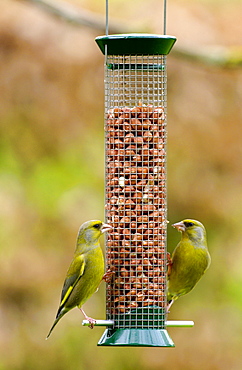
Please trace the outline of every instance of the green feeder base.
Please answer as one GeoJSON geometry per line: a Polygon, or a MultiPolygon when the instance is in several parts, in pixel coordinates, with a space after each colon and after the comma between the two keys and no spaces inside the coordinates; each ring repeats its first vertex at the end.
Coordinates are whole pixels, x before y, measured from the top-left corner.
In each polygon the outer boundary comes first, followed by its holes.
{"type": "Polygon", "coordinates": [[[106,329],[103,335],[99,341],[97,346],[135,346],[140,347],[138,346],[153,347],[174,347],[174,344],[167,331],[168,330],[162,329],[126,329],[106,329]]]}

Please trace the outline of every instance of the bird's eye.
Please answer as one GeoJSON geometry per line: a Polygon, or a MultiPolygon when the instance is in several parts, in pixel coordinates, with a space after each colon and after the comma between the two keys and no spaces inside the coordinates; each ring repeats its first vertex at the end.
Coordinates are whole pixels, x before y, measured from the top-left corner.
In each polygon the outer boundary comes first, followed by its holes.
{"type": "Polygon", "coordinates": [[[94,224],[93,226],[95,229],[99,229],[100,228],[100,224],[96,223],[98,224],[94,224]]]}
{"type": "Polygon", "coordinates": [[[194,223],[190,222],[184,222],[185,227],[188,227],[186,228],[194,226],[194,223]]]}

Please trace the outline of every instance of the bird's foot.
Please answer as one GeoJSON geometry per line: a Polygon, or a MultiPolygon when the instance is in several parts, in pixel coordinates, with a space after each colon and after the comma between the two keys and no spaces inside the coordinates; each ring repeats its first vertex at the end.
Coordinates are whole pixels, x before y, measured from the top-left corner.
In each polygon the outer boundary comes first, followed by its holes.
{"type": "Polygon", "coordinates": [[[91,329],[93,329],[96,322],[96,320],[90,317],[86,317],[86,319],[87,319],[89,323],[88,327],[91,329]]]}
{"type": "Polygon", "coordinates": [[[86,314],[82,308],[80,308],[80,309],[83,314],[85,318],[89,323],[88,327],[92,329],[93,329],[96,322],[96,320],[86,315],[86,314]]]}
{"type": "Polygon", "coordinates": [[[170,313],[170,309],[172,305],[174,302],[174,300],[171,300],[167,306],[166,309],[166,314],[169,314],[170,313]]]}
{"type": "Polygon", "coordinates": [[[167,252],[167,264],[166,262],[167,266],[167,276],[169,276],[171,272],[172,266],[172,261],[171,256],[169,252],[167,252]]]}
{"type": "Polygon", "coordinates": [[[171,262],[171,256],[170,252],[167,252],[167,264],[170,264],[171,262]]]}
{"type": "Polygon", "coordinates": [[[109,270],[103,275],[102,280],[103,280],[107,283],[110,283],[114,274],[114,271],[109,270]]]}

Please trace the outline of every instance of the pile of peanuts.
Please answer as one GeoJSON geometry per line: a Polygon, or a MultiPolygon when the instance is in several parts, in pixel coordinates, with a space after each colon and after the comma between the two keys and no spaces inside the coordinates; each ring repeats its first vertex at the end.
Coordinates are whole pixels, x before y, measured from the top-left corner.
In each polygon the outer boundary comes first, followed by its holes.
{"type": "Polygon", "coordinates": [[[112,314],[126,313],[135,308],[151,306],[165,307],[166,261],[165,249],[166,231],[166,157],[165,146],[166,142],[165,115],[163,108],[150,105],[144,105],[140,103],[137,107],[118,107],[111,109],[107,112],[106,123],[106,216],[107,222],[113,226],[113,230],[108,234],[106,243],[107,251],[107,268],[113,272],[113,277],[107,287],[107,309],[112,314]]]}

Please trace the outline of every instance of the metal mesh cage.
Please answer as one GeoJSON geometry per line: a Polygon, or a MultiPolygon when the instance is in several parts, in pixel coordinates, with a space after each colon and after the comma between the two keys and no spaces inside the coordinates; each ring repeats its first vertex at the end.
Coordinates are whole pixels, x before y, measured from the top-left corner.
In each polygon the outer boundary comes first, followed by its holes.
{"type": "Polygon", "coordinates": [[[107,283],[106,296],[106,310],[107,322],[112,323],[99,341],[98,345],[165,346],[174,346],[166,330],[166,233],[167,221],[166,178],[166,57],[176,40],[174,36],[141,34],[124,34],[97,37],[96,40],[105,57],[105,208],[106,222],[112,225],[113,229],[106,238],[106,269],[113,272],[112,279],[107,283]]]}
{"type": "Polygon", "coordinates": [[[166,55],[160,55],[108,55],[105,68],[105,101],[106,195],[105,199],[106,221],[115,228],[109,234],[106,241],[106,255],[107,269],[114,272],[113,280],[107,285],[107,319],[114,320],[116,328],[165,328],[166,284],[166,154],[166,55]]]}

